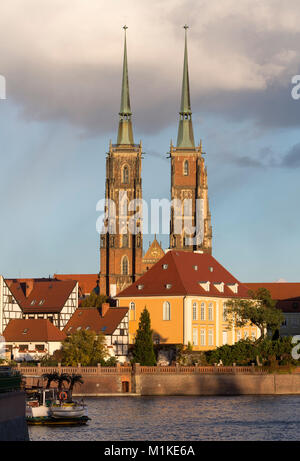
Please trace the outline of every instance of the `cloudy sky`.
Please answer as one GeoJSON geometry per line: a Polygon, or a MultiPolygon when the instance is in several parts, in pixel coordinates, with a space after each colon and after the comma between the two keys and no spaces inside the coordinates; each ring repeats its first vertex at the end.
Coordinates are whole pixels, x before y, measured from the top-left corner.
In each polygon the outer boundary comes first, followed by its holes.
{"type": "MultiPolygon", "coordinates": [[[[183,23],[189,24],[188,40],[191,95],[195,138],[202,139],[208,170],[208,182],[213,228],[213,255],[241,281],[299,281],[300,225],[299,207],[300,187],[300,101],[291,97],[292,77],[300,73],[300,0],[239,0],[133,0],[121,1],[87,0],[2,0],[0,7],[0,74],[6,78],[7,100],[0,100],[1,166],[0,198],[1,212],[0,245],[0,273],[7,277],[46,276],[55,273],[93,273],[99,271],[99,237],[96,231],[96,202],[104,196],[105,158],[110,139],[116,142],[121,81],[123,46],[123,25],[127,24],[129,74],[135,141],[142,140],[145,153],[143,164],[143,198],[170,198],[170,164],[166,157],[171,139],[176,142],[182,71],[184,38],[183,23]]],[[[168,236],[160,235],[164,247],[168,246],[168,236]]],[[[151,236],[144,236],[144,247],[148,247],[151,236]]]]}

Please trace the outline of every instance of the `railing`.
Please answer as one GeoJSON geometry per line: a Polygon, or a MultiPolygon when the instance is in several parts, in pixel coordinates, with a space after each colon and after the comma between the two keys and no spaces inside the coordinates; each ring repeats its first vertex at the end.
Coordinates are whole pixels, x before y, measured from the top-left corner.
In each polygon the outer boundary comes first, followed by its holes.
{"type": "MultiPolygon", "coordinates": [[[[133,373],[138,374],[155,374],[159,373],[166,374],[174,374],[178,373],[183,374],[254,374],[266,374],[270,372],[269,368],[250,366],[178,366],[141,366],[137,364],[133,366],[134,367],[117,365],[116,367],[102,367],[98,365],[97,367],[84,367],[79,365],[78,367],[66,367],[62,366],[52,367],[41,367],[40,365],[32,367],[18,366],[17,369],[25,376],[42,376],[43,374],[58,373],[89,375],[94,375],[129,374],[133,373]]],[[[294,370],[295,373],[300,372],[300,368],[294,370]]]]}
{"type": "Polygon", "coordinates": [[[246,366],[234,366],[230,367],[226,366],[180,366],[165,366],[151,367],[143,366],[139,367],[141,374],[164,373],[172,374],[176,373],[187,374],[194,374],[198,373],[205,374],[211,374],[215,373],[222,374],[250,374],[254,373],[261,374],[265,374],[269,372],[267,368],[260,367],[246,366]]]}

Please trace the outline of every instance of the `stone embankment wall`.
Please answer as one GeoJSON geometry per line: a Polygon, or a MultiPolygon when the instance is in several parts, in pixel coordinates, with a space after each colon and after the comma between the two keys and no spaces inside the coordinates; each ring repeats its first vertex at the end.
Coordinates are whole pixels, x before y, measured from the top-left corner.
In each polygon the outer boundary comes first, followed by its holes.
{"type": "Polygon", "coordinates": [[[29,440],[28,433],[27,424],[25,418],[25,396],[24,392],[11,391],[13,392],[0,393],[0,441],[24,441],[29,440]]]}
{"type": "Polygon", "coordinates": [[[133,368],[129,366],[105,367],[51,367],[47,368],[37,367],[21,367],[21,372],[25,376],[27,386],[42,384],[42,373],[60,372],[81,374],[84,380],[84,385],[74,387],[74,396],[79,395],[93,396],[102,395],[215,395],[245,395],[254,394],[258,395],[269,394],[300,394],[300,369],[296,369],[291,373],[269,373],[268,370],[257,367],[185,367],[178,366],[164,367],[143,367],[137,364],[133,368]]]}

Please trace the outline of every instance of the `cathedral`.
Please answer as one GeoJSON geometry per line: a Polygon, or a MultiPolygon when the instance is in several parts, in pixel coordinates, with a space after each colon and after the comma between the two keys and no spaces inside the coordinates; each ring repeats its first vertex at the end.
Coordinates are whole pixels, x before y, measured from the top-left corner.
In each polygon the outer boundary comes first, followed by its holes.
{"type": "MultiPolygon", "coordinates": [[[[123,26],[125,33],[121,100],[117,141],[116,144],[110,144],[106,160],[106,173],[105,196],[107,203],[113,203],[107,207],[107,216],[100,237],[100,292],[113,297],[134,282],[160,259],[165,255],[156,237],[143,257],[142,206],[142,143],[135,144],[133,131],[129,89],[126,35],[127,26],[123,26]],[[134,199],[139,203],[138,218],[132,219],[133,213],[128,210],[128,203],[134,199]]],[[[197,147],[194,140],[189,82],[187,40],[187,26],[185,26],[185,41],[182,89],[177,142],[176,146],[170,145],[171,175],[170,248],[192,252],[196,251],[212,254],[212,233],[207,186],[207,172],[204,161],[201,142],[197,147]],[[186,200],[190,204],[184,211],[184,221],[187,225],[182,226],[182,204],[186,200]],[[201,232],[197,232],[199,220],[201,224],[201,232]]]]}

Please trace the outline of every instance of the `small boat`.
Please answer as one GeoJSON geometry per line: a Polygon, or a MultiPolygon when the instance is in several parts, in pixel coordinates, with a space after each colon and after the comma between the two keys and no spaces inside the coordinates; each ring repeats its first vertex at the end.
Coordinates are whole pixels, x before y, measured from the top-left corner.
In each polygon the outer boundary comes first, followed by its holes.
{"type": "Polygon", "coordinates": [[[37,389],[28,391],[26,405],[26,419],[28,424],[43,425],[79,425],[86,424],[89,419],[90,419],[87,414],[87,407],[83,402],[66,401],[60,398],[61,394],[65,397],[69,396],[66,392],[60,393],[58,397],[57,389],[37,389]]]}

